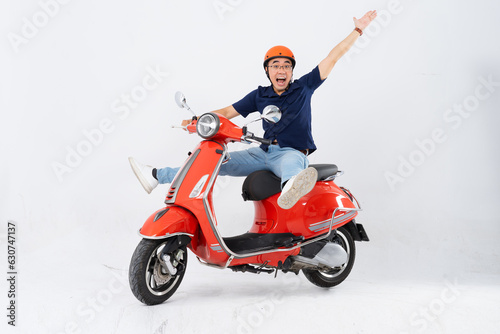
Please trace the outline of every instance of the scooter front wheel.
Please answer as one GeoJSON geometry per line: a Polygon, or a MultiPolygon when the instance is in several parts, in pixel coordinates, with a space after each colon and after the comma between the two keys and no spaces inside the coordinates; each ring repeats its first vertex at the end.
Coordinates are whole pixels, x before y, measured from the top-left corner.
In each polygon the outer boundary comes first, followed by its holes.
{"type": "Polygon", "coordinates": [[[162,250],[169,241],[169,239],[155,240],[143,239],[138,245],[132,257],[129,269],[129,281],[131,289],[137,299],[147,305],[154,305],[162,303],[171,297],[175,292],[179,286],[183,278],[187,264],[187,253],[186,246],[180,247],[168,254],[170,263],[167,266],[165,259],[161,259],[162,250]]]}
{"type": "Polygon", "coordinates": [[[327,270],[323,269],[303,269],[303,272],[306,278],[312,283],[318,286],[327,288],[335,286],[339,284],[345,280],[349,274],[353,266],[356,254],[354,240],[348,230],[344,227],[341,227],[336,230],[336,234],[334,234],[330,241],[338,244],[343,247],[347,254],[348,258],[347,262],[341,266],[333,268],[327,270]]]}

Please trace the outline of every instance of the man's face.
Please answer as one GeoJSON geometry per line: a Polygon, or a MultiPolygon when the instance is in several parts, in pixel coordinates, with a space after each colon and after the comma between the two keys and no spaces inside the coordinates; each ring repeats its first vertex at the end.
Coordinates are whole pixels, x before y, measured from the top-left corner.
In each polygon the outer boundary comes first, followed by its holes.
{"type": "Polygon", "coordinates": [[[267,66],[269,77],[273,85],[274,89],[276,93],[280,94],[284,92],[288,86],[292,78],[292,63],[289,59],[285,58],[275,58],[270,61],[267,66]]]}

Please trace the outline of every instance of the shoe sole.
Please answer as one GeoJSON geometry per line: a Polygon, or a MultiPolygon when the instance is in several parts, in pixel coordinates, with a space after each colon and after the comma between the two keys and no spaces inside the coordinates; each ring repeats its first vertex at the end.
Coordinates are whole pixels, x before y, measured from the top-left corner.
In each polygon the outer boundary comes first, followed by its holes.
{"type": "Polygon", "coordinates": [[[129,157],[129,162],[134,173],[145,190],[149,195],[151,193],[153,189],[149,183],[145,178],[140,170],[140,168],[132,157],[129,157]]]}
{"type": "Polygon", "coordinates": [[[298,174],[292,182],[293,182],[291,187],[285,194],[281,194],[278,200],[278,204],[281,208],[285,209],[289,209],[295,205],[301,198],[312,190],[317,182],[317,178],[318,174],[315,168],[309,167],[298,174]]]}

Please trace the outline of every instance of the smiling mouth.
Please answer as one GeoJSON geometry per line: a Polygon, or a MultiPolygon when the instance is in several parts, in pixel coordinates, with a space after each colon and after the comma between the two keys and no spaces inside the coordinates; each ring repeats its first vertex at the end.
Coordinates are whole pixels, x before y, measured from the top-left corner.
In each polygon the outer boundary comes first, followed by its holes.
{"type": "Polygon", "coordinates": [[[276,80],[279,85],[284,85],[286,81],[286,78],[280,77],[279,76],[276,80]]]}

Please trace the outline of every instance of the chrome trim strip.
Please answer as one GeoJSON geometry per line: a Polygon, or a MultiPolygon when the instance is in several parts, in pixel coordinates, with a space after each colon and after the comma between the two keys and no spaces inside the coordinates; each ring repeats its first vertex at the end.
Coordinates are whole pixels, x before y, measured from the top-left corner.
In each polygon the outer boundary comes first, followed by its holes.
{"type": "MultiPolygon", "coordinates": [[[[325,229],[331,225],[331,224],[327,223],[331,220],[330,219],[324,221],[312,224],[309,226],[309,230],[313,232],[317,232],[325,229]]],[[[354,212],[348,212],[350,213],[345,213],[344,215],[335,219],[334,218],[334,222],[336,219],[337,221],[352,218],[353,215],[354,217],[354,212]]]]}
{"type": "Polygon", "coordinates": [[[199,263],[213,268],[222,269],[226,269],[234,258],[233,256],[230,256],[227,261],[225,265],[224,266],[220,266],[213,264],[208,263],[203,261],[197,256],[195,257],[198,259],[199,263]]]}
{"type": "Polygon", "coordinates": [[[167,194],[167,198],[166,198],[164,203],[167,204],[174,204],[176,199],[177,194],[179,189],[182,185],[183,181],[191,167],[201,150],[197,149],[195,152],[190,155],[185,163],[182,167],[178,172],[178,173],[175,177],[170,187],[173,191],[172,196],[169,200],[168,198],[169,194],[167,194]]]}
{"type": "Polygon", "coordinates": [[[336,171],[338,172],[324,179],[320,180],[321,181],[331,181],[335,179],[337,177],[339,177],[343,175],[344,173],[344,171],[336,171]]]}
{"type": "Polygon", "coordinates": [[[220,253],[224,252],[222,248],[219,244],[214,244],[216,245],[211,245],[210,247],[212,250],[213,251],[220,253]]]}
{"type": "Polygon", "coordinates": [[[144,235],[140,233],[141,229],[139,229],[137,233],[138,233],[139,236],[146,239],[156,240],[168,238],[179,235],[186,235],[192,238],[194,235],[189,233],[183,232],[178,232],[161,236],[154,236],[156,237],[148,236],[144,235]]]}
{"type": "Polygon", "coordinates": [[[355,202],[354,204],[361,210],[362,210],[362,209],[358,201],[354,195],[349,191],[355,202]]]}
{"type": "Polygon", "coordinates": [[[202,199],[206,215],[208,219],[213,232],[219,244],[226,254],[233,256],[236,256],[236,254],[232,253],[224,242],[222,237],[217,227],[214,223],[214,218],[211,212],[208,200],[208,196],[215,182],[216,177],[219,173],[222,163],[226,154],[228,150],[226,144],[217,143],[223,148],[223,152],[211,176],[205,191],[203,195],[203,199],[202,199]]]}
{"type": "Polygon", "coordinates": [[[361,211],[362,209],[358,201],[355,196],[354,196],[350,190],[344,187],[341,187],[339,188],[345,192],[346,191],[348,192],[350,196],[348,197],[352,197],[353,200],[350,201],[357,206],[361,211]]]}

